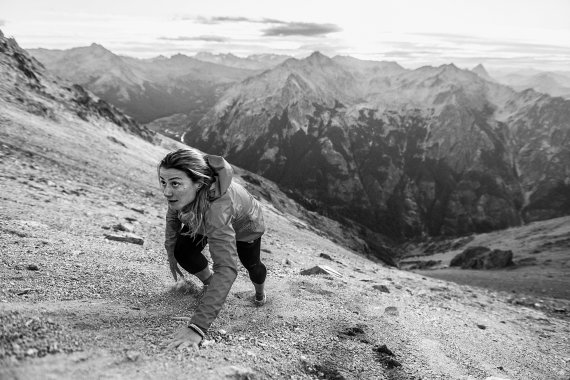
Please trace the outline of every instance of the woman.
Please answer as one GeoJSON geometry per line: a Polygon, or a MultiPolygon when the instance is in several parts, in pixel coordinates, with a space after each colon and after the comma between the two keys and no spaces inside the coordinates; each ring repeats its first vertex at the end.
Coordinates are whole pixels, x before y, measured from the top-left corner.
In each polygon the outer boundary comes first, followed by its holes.
{"type": "Polygon", "coordinates": [[[264,286],[267,271],[260,259],[260,247],[261,237],[264,232],[264,222],[260,205],[242,186],[232,180],[233,169],[222,157],[203,154],[195,149],[180,149],[169,153],[163,158],[158,166],[159,181],[169,206],[166,216],[165,246],[171,271],[175,281],[182,273],[178,265],[201,280],[204,285],[205,291],[200,303],[188,326],[180,329],[168,347],[198,346],[210,325],[218,315],[237,275],[237,265],[232,255],[236,254],[248,272],[255,289],[254,303],[261,307],[266,301],[264,286]],[[213,264],[213,273],[202,251],[208,242],[213,264]]]}

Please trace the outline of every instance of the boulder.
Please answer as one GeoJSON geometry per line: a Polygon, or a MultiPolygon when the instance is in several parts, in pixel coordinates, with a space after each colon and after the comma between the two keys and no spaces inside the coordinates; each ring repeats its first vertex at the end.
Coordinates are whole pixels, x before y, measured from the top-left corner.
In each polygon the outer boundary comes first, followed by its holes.
{"type": "Polygon", "coordinates": [[[340,273],[333,269],[327,266],[323,265],[317,265],[317,266],[307,269],[301,271],[300,274],[303,275],[313,275],[324,274],[331,275],[337,277],[343,277],[340,273]]]}
{"type": "Polygon", "coordinates": [[[501,250],[495,249],[493,250],[489,248],[480,246],[476,246],[474,247],[470,247],[466,249],[451,260],[450,265],[451,267],[458,266],[464,269],[496,269],[508,267],[514,265],[513,260],[513,252],[510,250],[501,250]]]}

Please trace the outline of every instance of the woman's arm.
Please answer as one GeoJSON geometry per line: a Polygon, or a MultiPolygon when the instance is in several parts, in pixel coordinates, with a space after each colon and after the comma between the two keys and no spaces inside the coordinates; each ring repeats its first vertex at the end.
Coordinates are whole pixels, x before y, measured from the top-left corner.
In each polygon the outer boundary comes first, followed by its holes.
{"type": "Polygon", "coordinates": [[[172,275],[175,281],[177,281],[177,275],[183,276],[181,271],[177,264],[174,254],[176,244],[180,231],[181,227],[181,223],[178,217],[177,212],[169,208],[166,214],[165,239],[165,247],[167,254],[169,264],[172,275]]]}
{"type": "Polygon", "coordinates": [[[205,332],[216,318],[222,307],[237,275],[237,266],[234,257],[237,253],[235,237],[235,232],[231,224],[232,217],[231,200],[228,193],[213,202],[210,207],[206,215],[206,231],[208,238],[209,248],[213,263],[213,267],[214,273],[207,290],[202,299],[200,304],[190,322],[197,326],[205,332]]]}

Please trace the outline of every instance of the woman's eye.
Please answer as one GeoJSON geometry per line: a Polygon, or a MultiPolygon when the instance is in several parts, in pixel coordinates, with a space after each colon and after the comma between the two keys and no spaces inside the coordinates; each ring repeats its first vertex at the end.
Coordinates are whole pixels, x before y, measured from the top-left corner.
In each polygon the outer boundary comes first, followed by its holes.
{"type": "Polygon", "coordinates": [[[176,188],[180,186],[180,183],[176,182],[172,182],[172,184],[171,184],[173,188],[176,188]]]}

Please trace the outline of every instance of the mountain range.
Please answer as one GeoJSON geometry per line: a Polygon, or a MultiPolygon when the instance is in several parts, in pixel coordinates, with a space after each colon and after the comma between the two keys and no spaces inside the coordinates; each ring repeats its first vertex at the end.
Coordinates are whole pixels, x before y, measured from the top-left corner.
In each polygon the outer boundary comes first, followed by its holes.
{"type": "Polygon", "coordinates": [[[507,85],[518,91],[522,91],[529,88],[553,96],[559,96],[570,100],[570,73],[543,72],[537,71],[523,72],[512,72],[504,74],[495,74],[496,80],[499,82],[507,85]]]}
{"type": "Polygon", "coordinates": [[[206,151],[225,155],[234,163],[276,181],[307,207],[338,219],[359,223],[369,242],[379,233],[398,239],[483,232],[570,213],[569,146],[569,101],[527,89],[519,92],[494,80],[482,65],[470,70],[460,69],[453,64],[408,70],[394,62],[365,61],[341,56],[330,58],[317,52],[304,59],[270,56],[241,58],[231,55],[199,54],[193,58],[181,55],[144,60],[117,56],[98,45],[64,51],[31,50],[32,54],[59,75],[80,83],[132,115],[139,112],[144,122],[162,115],[149,126],[206,151]]]}
{"type": "Polygon", "coordinates": [[[504,228],[535,220],[570,214],[570,101],[529,90],[521,92],[485,79],[473,71],[460,69],[452,64],[408,70],[392,62],[367,62],[345,57],[330,58],[316,52],[306,59],[290,59],[275,68],[249,78],[231,87],[197,125],[184,134],[184,142],[215,153],[224,154],[233,162],[279,183],[287,188],[309,207],[339,218],[359,221],[369,228],[397,239],[439,235],[458,235],[504,228]]]}
{"type": "MultiPolygon", "coordinates": [[[[175,138],[180,138],[184,128],[178,127],[173,130],[164,125],[171,125],[170,117],[177,114],[176,119],[186,124],[196,124],[207,111],[214,105],[221,95],[229,86],[246,78],[274,68],[291,57],[286,55],[262,54],[240,57],[230,53],[220,54],[201,52],[192,57],[180,54],[175,55],[169,58],[161,56],[149,59],[137,59],[130,57],[117,55],[96,43],[89,46],[65,50],[29,49],[29,53],[40,61],[51,71],[61,77],[83,86],[105,100],[118,107],[138,121],[144,123],[154,122],[150,127],[175,138]]],[[[570,73],[515,70],[493,72],[491,76],[481,64],[472,70],[483,76],[484,79],[508,85],[519,91],[529,88],[555,96],[570,97],[570,73]]],[[[350,60],[355,67],[365,62],[346,57],[336,57],[340,59],[350,60]]]]}
{"type": "Polygon", "coordinates": [[[30,49],[29,52],[54,74],[84,87],[100,97],[122,109],[126,113],[142,123],[149,122],[156,119],[178,113],[187,113],[189,122],[200,119],[202,114],[212,106],[220,95],[228,86],[245,78],[257,71],[249,68],[236,68],[202,61],[180,54],[167,58],[162,56],[147,60],[115,55],[100,45],[92,44],[91,46],[64,50],[30,49]]]}

